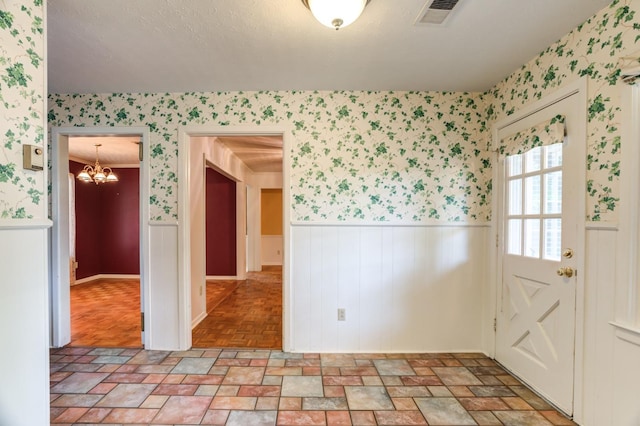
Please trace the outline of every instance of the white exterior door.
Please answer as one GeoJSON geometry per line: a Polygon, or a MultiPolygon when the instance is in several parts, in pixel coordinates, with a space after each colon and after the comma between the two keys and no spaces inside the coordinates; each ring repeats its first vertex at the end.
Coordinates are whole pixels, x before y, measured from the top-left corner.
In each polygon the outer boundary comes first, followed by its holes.
{"type": "Polygon", "coordinates": [[[499,141],[517,132],[523,132],[544,121],[559,115],[565,116],[566,134],[563,142],[525,150],[518,154],[501,156],[500,208],[499,231],[502,235],[499,259],[502,266],[502,281],[498,291],[498,305],[496,339],[496,359],[543,396],[568,414],[573,414],[576,313],[576,292],[583,279],[580,275],[584,257],[585,147],[584,117],[580,117],[580,96],[573,94],[498,130],[499,141]]]}

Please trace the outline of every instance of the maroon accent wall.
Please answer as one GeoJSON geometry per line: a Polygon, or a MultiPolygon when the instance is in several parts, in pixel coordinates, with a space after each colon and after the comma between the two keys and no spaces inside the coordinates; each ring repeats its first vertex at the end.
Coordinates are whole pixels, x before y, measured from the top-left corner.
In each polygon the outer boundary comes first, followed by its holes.
{"type": "MultiPolygon", "coordinates": [[[[93,240],[100,240],[99,221],[99,216],[90,214],[93,207],[100,204],[100,191],[95,184],[81,182],[76,179],[75,183],[76,223],[76,259],[79,263],[79,267],[76,271],[76,279],[84,278],[95,275],[100,274],[100,257],[98,252],[93,250],[93,240]]],[[[69,171],[76,176],[82,169],[84,165],[80,163],[69,161],[69,171]]]]}
{"type": "Polygon", "coordinates": [[[231,276],[236,276],[236,182],[212,169],[206,167],[206,275],[231,276]]]}
{"type": "MultiPolygon", "coordinates": [[[[113,169],[119,178],[119,182],[99,185],[76,181],[76,252],[79,265],[75,278],[80,279],[99,274],[129,274],[136,275],[140,273],[139,262],[139,168],[126,168],[124,169],[113,169]]],[[[76,175],[83,168],[82,164],[70,161],[70,172],[76,175]]]]}
{"type": "Polygon", "coordinates": [[[103,274],[127,274],[138,275],[140,271],[139,240],[139,168],[112,169],[118,175],[119,182],[101,185],[102,216],[101,229],[102,236],[101,245],[103,252],[101,268],[103,274]]]}

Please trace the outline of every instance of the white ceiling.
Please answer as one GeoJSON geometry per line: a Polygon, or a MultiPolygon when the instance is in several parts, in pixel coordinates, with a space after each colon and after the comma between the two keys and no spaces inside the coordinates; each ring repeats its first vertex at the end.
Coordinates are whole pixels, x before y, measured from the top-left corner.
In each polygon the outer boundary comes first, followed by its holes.
{"type": "Polygon", "coordinates": [[[267,90],[398,90],[486,91],[607,4],[611,0],[461,0],[444,26],[413,25],[428,0],[372,0],[358,21],[337,32],[320,25],[299,0],[49,0],[48,5],[48,47],[49,91],[55,93],[161,92],[267,90]]]}
{"type": "MultiPolygon", "coordinates": [[[[264,90],[399,90],[486,91],[607,4],[611,0],[461,0],[443,26],[414,25],[429,0],[372,0],[357,22],[336,32],[319,24],[299,0],[48,0],[48,86],[51,93],[167,92],[264,90]]],[[[277,171],[282,164],[281,141],[262,139],[222,139],[254,171],[277,171]]],[[[104,165],[137,164],[137,146],[130,137],[101,139],[100,158],[104,165]]],[[[92,163],[95,159],[95,138],[70,138],[70,156],[92,163]]]]}
{"type": "Polygon", "coordinates": [[[139,136],[107,136],[103,137],[69,137],[69,159],[91,165],[95,164],[96,158],[96,144],[102,144],[98,149],[99,161],[102,166],[133,166],[138,165],[138,142],[141,140],[139,136]]]}
{"type": "MultiPolygon", "coordinates": [[[[101,144],[98,148],[99,161],[102,166],[113,166],[135,167],[139,166],[138,155],[138,148],[139,136],[98,136],[88,137],[74,136],[69,138],[69,159],[83,163],[93,165],[96,160],[96,144],[101,144]]],[[[250,169],[255,173],[276,172],[282,172],[283,146],[282,136],[228,136],[215,138],[226,146],[250,169]]]]}
{"type": "Polygon", "coordinates": [[[261,136],[257,137],[233,136],[231,137],[217,137],[216,139],[227,147],[255,173],[276,172],[282,172],[283,148],[282,136],[261,136]]]}

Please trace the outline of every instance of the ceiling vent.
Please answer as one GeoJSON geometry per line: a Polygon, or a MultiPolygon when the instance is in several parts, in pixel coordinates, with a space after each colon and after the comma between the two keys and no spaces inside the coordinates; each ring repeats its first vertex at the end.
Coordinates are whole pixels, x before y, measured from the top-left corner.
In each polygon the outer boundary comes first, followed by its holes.
{"type": "Polygon", "coordinates": [[[417,25],[440,25],[444,23],[459,0],[430,0],[425,6],[421,12],[416,22],[417,25]]]}

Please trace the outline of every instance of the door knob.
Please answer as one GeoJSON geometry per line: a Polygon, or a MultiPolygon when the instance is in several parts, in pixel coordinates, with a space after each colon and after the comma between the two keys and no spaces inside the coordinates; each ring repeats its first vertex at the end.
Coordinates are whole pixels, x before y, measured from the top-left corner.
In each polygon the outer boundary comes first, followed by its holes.
{"type": "Polygon", "coordinates": [[[570,267],[562,267],[557,270],[557,275],[559,276],[563,276],[567,278],[571,278],[575,273],[574,269],[570,267]]]}

